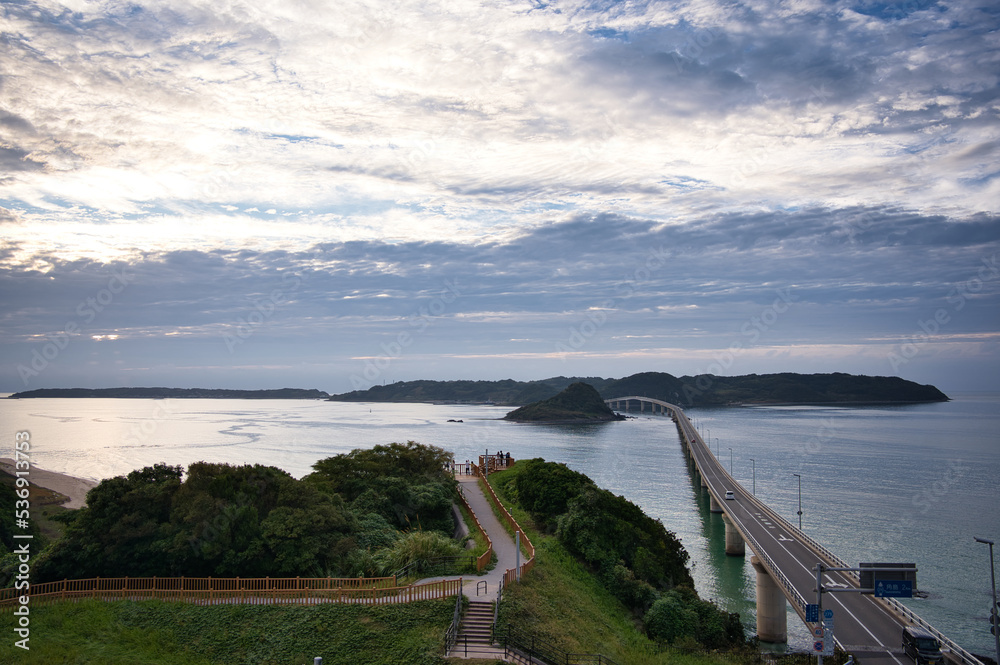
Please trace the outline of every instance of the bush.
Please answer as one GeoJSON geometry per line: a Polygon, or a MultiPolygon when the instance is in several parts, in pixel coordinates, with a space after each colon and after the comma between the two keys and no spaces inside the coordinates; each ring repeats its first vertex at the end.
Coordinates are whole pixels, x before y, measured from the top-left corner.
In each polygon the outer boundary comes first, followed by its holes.
{"type": "Polygon", "coordinates": [[[404,535],[392,547],[377,552],[375,557],[384,575],[391,575],[396,571],[412,563],[429,560],[438,557],[449,557],[462,555],[464,551],[455,541],[439,533],[424,531],[415,531],[404,535]]]}
{"type": "Polygon", "coordinates": [[[258,465],[233,466],[200,462],[190,465],[185,482],[181,482],[182,468],[159,465],[100,482],[88,495],[88,507],[81,509],[61,540],[38,557],[34,570],[38,581],[88,577],[209,576],[219,577],[320,576],[338,575],[345,554],[354,547],[355,520],[340,497],[324,494],[277,468],[258,465]]]}
{"type": "Polygon", "coordinates": [[[594,485],[586,475],[571,470],[564,464],[546,462],[540,458],[518,461],[518,466],[523,466],[515,478],[515,488],[519,505],[530,513],[534,519],[543,524],[566,512],[568,502],[579,494],[583,487],[594,485]]]}
{"type": "Polygon", "coordinates": [[[652,639],[680,646],[693,640],[707,648],[725,648],[742,645],[746,642],[738,614],[725,613],[710,602],[701,600],[693,589],[686,587],[679,587],[665,593],[653,603],[643,620],[647,633],[652,639]]]}
{"type": "Polygon", "coordinates": [[[567,512],[558,518],[557,536],[568,548],[592,565],[608,569],[620,561],[634,572],[638,578],[655,588],[667,589],[679,584],[694,584],[686,566],[688,555],[674,533],[666,530],[662,523],[649,517],[636,505],[626,499],[594,486],[587,486],[569,503],[567,512]]]}
{"type": "Polygon", "coordinates": [[[690,608],[680,594],[673,590],[665,593],[652,604],[643,621],[647,633],[652,639],[668,643],[673,643],[679,639],[688,637],[696,640],[699,624],[699,618],[697,612],[690,608]]]}

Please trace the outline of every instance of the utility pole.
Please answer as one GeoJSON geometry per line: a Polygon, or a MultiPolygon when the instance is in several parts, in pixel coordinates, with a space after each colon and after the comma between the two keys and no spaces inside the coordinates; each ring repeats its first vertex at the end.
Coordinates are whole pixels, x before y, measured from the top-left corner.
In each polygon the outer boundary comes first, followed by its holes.
{"type": "Polygon", "coordinates": [[[753,483],[753,487],[752,494],[755,495],[755,462],[754,458],[749,458],[752,463],[753,483]]]}
{"type": "Polygon", "coordinates": [[[994,635],[996,662],[1000,664],[1000,607],[998,607],[996,589],[993,553],[993,548],[994,542],[990,540],[974,537],[974,541],[989,545],[990,566],[992,591],[991,622],[991,631],[994,635]]]}
{"type": "Polygon", "coordinates": [[[801,505],[801,474],[794,474],[792,475],[798,478],[798,509],[797,513],[799,518],[799,529],[801,532],[802,526],[802,515],[803,513],[801,505]]]}

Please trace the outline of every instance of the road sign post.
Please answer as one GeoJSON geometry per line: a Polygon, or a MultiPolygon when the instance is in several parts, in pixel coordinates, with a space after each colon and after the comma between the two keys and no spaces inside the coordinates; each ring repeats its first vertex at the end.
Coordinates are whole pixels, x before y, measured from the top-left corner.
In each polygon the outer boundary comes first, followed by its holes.
{"type": "Polygon", "coordinates": [[[822,595],[826,592],[839,592],[872,593],[880,597],[912,597],[912,589],[915,584],[915,574],[917,570],[914,564],[864,564],[858,568],[850,568],[828,567],[818,561],[815,568],[817,604],[807,604],[806,609],[807,622],[812,616],[817,623],[822,617],[822,640],[814,639],[813,647],[817,654],[817,665],[823,665],[823,655],[834,655],[835,641],[833,626],[833,611],[822,609],[822,595]],[[825,588],[822,577],[824,572],[871,572],[871,568],[877,568],[882,573],[902,573],[906,579],[884,580],[873,576],[872,582],[877,585],[873,588],[849,588],[830,579],[831,586],[825,588]]]}
{"type": "Polygon", "coordinates": [[[830,656],[834,655],[834,614],[832,609],[823,610],[823,630],[824,634],[822,655],[830,656]]]}

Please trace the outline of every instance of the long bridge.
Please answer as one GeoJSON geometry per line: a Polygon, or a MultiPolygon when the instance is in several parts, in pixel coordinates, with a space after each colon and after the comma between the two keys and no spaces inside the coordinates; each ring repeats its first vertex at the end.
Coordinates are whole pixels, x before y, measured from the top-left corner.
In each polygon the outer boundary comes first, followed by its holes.
{"type": "MultiPolygon", "coordinates": [[[[764,642],[787,642],[786,600],[812,631],[822,625],[806,621],[807,603],[816,601],[817,563],[829,568],[846,568],[850,566],[786,520],[744,488],[730,475],[711,451],[681,408],[668,402],[641,396],[628,396],[604,400],[614,409],[627,411],[634,402],[639,411],[669,415],[677,426],[685,454],[693,463],[693,471],[700,480],[700,486],[709,493],[711,512],[721,514],[725,524],[725,546],[727,555],[744,556],[746,547],[752,549],[751,563],[756,573],[757,635],[764,642]],[[733,500],[725,499],[727,491],[733,492],[733,500]]],[[[938,637],[948,660],[965,665],[982,665],[981,661],[935,629],[896,600],[855,593],[823,593],[823,607],[835,610],[835,643],[867,665],[908,665],[911,661],[900,648],[903,626],[918,625],[938,637]]],[[[853,572],[826,572],[823,579],[823,589],[860,589],[860,578],[853,572]]]]}

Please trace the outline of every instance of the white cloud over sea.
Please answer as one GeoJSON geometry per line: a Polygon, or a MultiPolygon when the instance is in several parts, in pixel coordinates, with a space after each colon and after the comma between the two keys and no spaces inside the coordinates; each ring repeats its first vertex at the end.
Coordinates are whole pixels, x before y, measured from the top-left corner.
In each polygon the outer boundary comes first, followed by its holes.
{"type": "Polygon", "coordinates": [[[381,368],[375,381],[417,378],[541,378],[554,374],[619,376],[649,368],[679,374],[704,371],[730,352],[729,373],[836,370],[901,376],[951,389],[997,387],[1000,309],[996,255],[1000,239],[999,13],[992,2],[510,2],[8,2],[0,8],[5,47],[0,56],[0,357],[0,390],[55,386],[158,385],[260,387],[299,385],[341,392],[405,330],[413,340],[381,368]],[[781,291],[794,297],[771,323],[754,324],[781,291]],[[108,290],[113,269],[132,276],[118,293],[108,290]]]}

